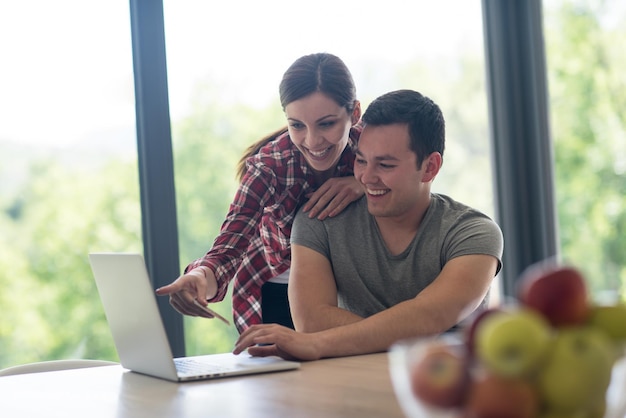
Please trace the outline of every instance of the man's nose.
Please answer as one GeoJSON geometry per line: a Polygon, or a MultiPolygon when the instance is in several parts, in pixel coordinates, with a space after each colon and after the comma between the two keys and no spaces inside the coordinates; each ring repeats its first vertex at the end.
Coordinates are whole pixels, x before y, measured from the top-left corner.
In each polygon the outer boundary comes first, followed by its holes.
{"type": "Polygon", "coordinates": [[[376,173],[374,169],[375,168],[370,165],[363,165],[359,170],[360,172],[358,178],[359,181],[364,184],[372,184],[377,183],[378,179],[376,173]]]}

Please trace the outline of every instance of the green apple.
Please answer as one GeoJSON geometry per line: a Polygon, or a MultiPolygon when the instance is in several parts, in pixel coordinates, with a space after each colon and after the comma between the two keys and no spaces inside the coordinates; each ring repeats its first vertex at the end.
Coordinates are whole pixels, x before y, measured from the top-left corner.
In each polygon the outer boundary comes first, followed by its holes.
{"type": "Polygon", "coordinates": [[[622,304],[616,305],[595,305],[590,308],[590,314],[587,323],[591,326],[603,330],[616,343],[626,342],[626,305],[622,304]]]}
{"type": "Polygon", "coordinates": [[[528,376],[539,368],[548,351],[552,336],[550,324],[539,314],[532,309],[520,308],[510,311],[496,312],[483,319],[476,329],[475,342],[476,356],[487,369],[498,375],[509,377],[528,376]]]}
{"type": "Polygon", "coordinates": [[[539,416],[539,418],[604,418],[604,414],[598,415],[596,411],[586,411],[582,410],[574,413],[568,412],[563,412],[548,410],[544,410],[539,416]]]}
{"type": "Polygon", "coordinates": [[[549,355],[538,376],[537,385],[542,400],[549,410],[570,415],[597,410],[605,396],[610,382],[613,362],[613,349],[611,340],[605,333],[595,328],[586,326],[562,328],[556,336],[550,350],[549,355]]]}
{"type": "Polygon", "coordinates": [[[606,415],[607,407],[607,403],[605,397],[600,397],[595,404],[591,406],[588,410],[587,418],[604,418],[606,415]]]}

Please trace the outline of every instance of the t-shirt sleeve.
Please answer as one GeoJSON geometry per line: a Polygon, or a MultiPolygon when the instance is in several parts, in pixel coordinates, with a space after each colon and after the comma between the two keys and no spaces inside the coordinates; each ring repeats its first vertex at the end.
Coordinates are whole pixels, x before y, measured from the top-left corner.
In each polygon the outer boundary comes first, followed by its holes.
{"type": "Polygon", "coordinates": [[[322,221],[315,218],[309,218],[308,213],[305,213],[301,208],[296,215],[293,223],[290,240],[292,245],[295,244],[304,246],[313,250],[323,255],[330,260],[329,240],[327,232],[322,221]]]}
{"type": "Polygon", "coordinates": [[[498,261],[497,274],[500,270],[502,266],[502,259],[504,240],[500,227],[491,219],[487,216],[470,211],[458,218],[453,228],[449,231],[445,247],[445,258],[448,260],[459,256],[468,255],[481,254],[494,256],[498,261]]]}

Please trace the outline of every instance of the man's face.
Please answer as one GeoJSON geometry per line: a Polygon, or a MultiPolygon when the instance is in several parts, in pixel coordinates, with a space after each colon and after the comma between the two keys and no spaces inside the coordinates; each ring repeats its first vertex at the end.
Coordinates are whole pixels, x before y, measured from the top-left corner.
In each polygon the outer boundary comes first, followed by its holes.
{"type": "Polygon", "coordinates": [[[364,128],[359,140],[354,169],[355,178],[364,186],[368,203],[368,210],[375,217],[408,217],[420,211],[428,201],[430,193],[430,181],[434,176],[431,172],[430,157],[424,160],[419,170],[417,166],[417,156],[409,147],[409,140],[408,126],[404,124],[394,124],[390,125],[374,126],[369,125],[364,128]]]}

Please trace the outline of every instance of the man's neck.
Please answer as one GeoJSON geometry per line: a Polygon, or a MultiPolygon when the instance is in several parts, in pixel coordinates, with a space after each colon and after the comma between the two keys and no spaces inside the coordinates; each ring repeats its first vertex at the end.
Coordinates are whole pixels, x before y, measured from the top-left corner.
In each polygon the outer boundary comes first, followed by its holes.
{"type": "Polygon", "coordinates": [[[430,205],[430,195],[427,200],[411,211],[399,216],[389,217],[374,217],[386,246],[391,254],[397,255],[403,252],[413,240],[430,205]]]}

